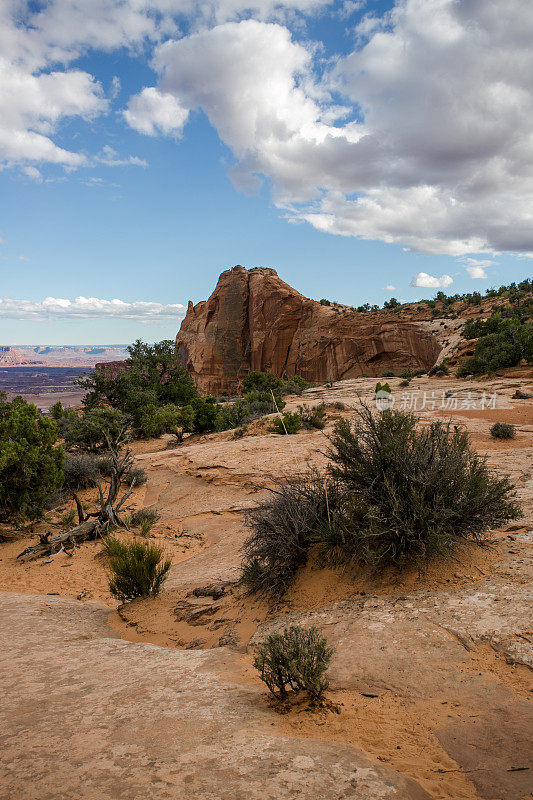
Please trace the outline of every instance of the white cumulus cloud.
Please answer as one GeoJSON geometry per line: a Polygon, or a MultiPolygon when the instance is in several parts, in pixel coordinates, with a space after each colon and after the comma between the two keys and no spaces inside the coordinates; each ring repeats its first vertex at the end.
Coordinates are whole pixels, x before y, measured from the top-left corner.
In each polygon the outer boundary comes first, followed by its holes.
{"type": "Polygon", "coordinates": [[[413,277],[410,283],[411,287],[436,288],[441,289],[450,286],[453,282],[452,277],[444,273],[440,278],[436,277],[424,272],[420,272],[413,277]]]}
{"type": "Polygon", "coordinates": [[[118,299],[107,300],[94,297],[87,297],[79,296],[74,299],[47,297],[41,301],[17,300],[6,298],[0,298],[0,318],[7,318],[27,320],[44,320],[52,318],[120,318],[137,320],[174,319],[184,317],[186,308],[181,304],[163,304],[156,302],[139,301],[129,302],[118,299]]]}
{"type": "Polygon", "coordinates": [[[183,107],[172,94],[162,92],[154,87],[149,87],[142,90],[141,94],[131,97],[123,116],[129,126],[144,134],[154,136],[158,133],[169,135],[180,136],[189,114],[189,110],[183,107]]]}
{"type": "MultiPolygon", "coordinates": [[[[192,112],[201,108],[235,157],[229,176],[242,191],[254,191],[266,177],[276,203],[291,221],[304,221],[327,233],[393,242],[419,252],[457,256],[504,251],[533,254],[533,47],[533,2],[525,0],[396,0],[390,12],[365,14],[350,31],[351,43],[338,54],[307,37],[304,19],[332,5],[331,0],[208,0],[204,4],[193,0],[47,0],[46,4],[6,0],[0,6],[0,164],[37,168],[49,162],[71,170],[82,165],[139,163],[135,156],[92,156],[57,135],[62,121],[74,117],[88,121],[108,112],[120,89],[120,75],[113,78],[107,94],[95,76],[74,65],[86,53],[126,50],[134,57],[146,55],[157,74],[156,86],[140,87],[121,112],[126,123],[141,134],[179,137],[192,112]]],[[[362,12],[363,0],[347,0],[330,16],[340,27],[346,25],[339,16],[362,12]]]]}
{"type": "MultiPolygon", "coordinates": [[[[202,108],[238,161],[232,172],[236,185],[249,190],[261,175],[270,178],[275,202],[293,219],[306,221],[325,232],[397,243],[416,251],[454,255],[505,250],[533,252],[533,96],[529,79],[533,71],[533,4],[525,0],[398,0],[392,10],[381,17],[366,16],[355,31],[351,53],[334,58],[324,72],[319,49],[301,37],[296,43],[286,25],[254,20],[227,22],[157,45],[153,63],[161,78],[156,89],[175,98],[181,109],[202,108]]],[[[138,128],[152,133],[158,122],[143,118],[138,128]]]]}

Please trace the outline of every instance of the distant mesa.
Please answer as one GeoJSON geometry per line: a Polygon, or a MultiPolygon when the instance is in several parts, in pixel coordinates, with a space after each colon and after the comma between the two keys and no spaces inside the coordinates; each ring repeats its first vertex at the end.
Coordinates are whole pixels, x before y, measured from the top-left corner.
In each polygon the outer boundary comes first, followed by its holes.
{"type": "Polygon", "coordinates": [[[19,353],[11,346],[0,346],[0,367],[28,366],[35,365],[40,365],[44,362],[30,359],[19,353]]]}
{"type": "Polygon", "coordinates": [[[411,321],[406,321],[378,312],[363,315],[341,306],[333,308],[307,298],[282,280],[274,269],[261,267],[248,270],[239,265],[222,273],[210,298],[195,305],[191,301],[176,340],[176,350],[179,362],[187,368],[201,391],[218,394],[234,392],[249,370],[269,371],[282,378],[299,374],[309,381],[319,382],[352,378],[363,375],[378,376],[387,371],[427,369],[435,364],[441,348],[435,336],[423,326],[411,321]]]}
{"type": "Polygon", "coordinates": [[[18,346],[14,347],[10,346],[0,346],[0,365],[5,367],[10,366],[20,366],[39,365],[47,367],[94,367],[95,362],[110,361],[114,362],[127,356],[126,346],[122,345],[44,345],[18,346]]]}

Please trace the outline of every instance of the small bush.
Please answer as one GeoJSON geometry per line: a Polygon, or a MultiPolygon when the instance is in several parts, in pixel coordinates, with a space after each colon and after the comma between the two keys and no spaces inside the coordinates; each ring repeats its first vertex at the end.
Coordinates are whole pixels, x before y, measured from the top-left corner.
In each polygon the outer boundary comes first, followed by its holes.
{"type": "Polygon", "coordinates": [[[68,529],[73,525],[75,518],[75,513],[74,508],[62,514],[59,519],[59,523],[63,528],[68,529]]]}
{"type": "Polygon", "coordinates": [[[87,453],[69,453],[66,454],[64,468],[64,487],[76,491],[95,486],[97,479],[101,476],[100,467],[100,460],[95,455],[87,453]]]}
{"type": "Polygon", "coordinates": [[[124,474],[122,479],[123,483],[131,485],[134,480],[136,487],[143,485],[147,482],[147,476],[145,471],[141,467],[137,467],[133,466],[126,472],[124,474]]]}
{"type": "Polygon", "coordinates": [[[490,433],[493,438],[502,439],[513,439],[515,436],[515,429],[514,425],[506,423],[496,422],[490,429],[490,433]]]}
{"type": "Polygon", "coordinates": [[[441,377],[449,375],[449,370],[445,362],[445,361],[439,363],[434,365],[428,372],[428,376],[432,376],[441,377]]]}
{"type": "Polygon", "coordinates": [[[331,517],[327,509],[336,509],[342,505],[341,490],[337,482],[321,478],[316,475],[309,475],[303,480],[277,484],[263,502],[246,513],[246,523],[252,532],[243,545],[244,557],[241,581],[250,591],[269,598],[274,602],[279,601],[292,582],[296,571],[307,562],[310,545],[320,538],[316,533],[331,517]]]}
{"type": "Polygon", "coordinates": [[[400,380],[399,387],[404,388],[408,387],[410,384],[410,379],[405,379],[401,381],[400,380]]]}
{"type": "Polygon", "coordinates": [[[112,442],[117,441],[125,431],[128,421],[126,416],[116,409],[108,407],[102,407],[89,410],[85,409],[82,415],[77,417],[64,433],[65,442],[68,448],[76,448],[95,453],[101,452],[107,449],[108,439],[112,442]]]}
{"type": "Polygon", "coordinates": [[[272,427],[273,432],[280,434],[290,434],[290,435],[298,433],[302,427],[302,419],[299,413],[287,411],[283,413],[282,417],[277,417],[273,420],[272,427]]]}
{"type": "Polygon", "coordinates": [[[149,524],[150,528],[159,520],[160,516],[156,509],[147,507],[136,510],[132,514],[130,519],[132,527],[142,527],[143,525],[149,524]]]}
{"type": "Polygon", "coordinates": [[[487,320],[465,325],[465,336],[478,336],[473,357],[464,359],[460,364],[456,373],[459,378],[472,374],[490,374],[498,369],[515,366],[523,359],[529,364],[533,363],[533,323],[516,315],[509,319],[502,318],[502,313],[498,312],[487,320]]]}
{"type": "Polygon", "coordinates": [[[387,378],[396,377],[394,372],[392,371],[385,371],[379,376],[382,378],[387,378]]]}
{"type": "Polygon", "coordinates": [[[272,695],[277,699],[286,699],[288,687],[296,692],[305,691],[312,700],[321,700],[329,684],[325,674],[334,652],[333,648],[328,647],[326,638],[322,636],[316,628],[307,629],[297,626],[284,629],[283,634],[272,634],[260,645],[253,664],[260,674],[261,679],[267,686],[272,695]]]}
{"type": "Polygon", "coordinates": [[[171,565],[170,559],[163,560],[164,554],[162,548],[146,543],[134,541],[128,543],[122,542],[113,537],[107,537],[105,543],[109,556],[109,587],[111,594],[122,602],[140,597],[154,597],[158,595],[171,565]]]}
{"type": "Polygon", "coordinates": [[[375,392],[376,394],[380,391],[386,392],[390,394],[391,394],[392,390],[388,382],[383,384],[379,383],[378,381],[375,388],[375,392]]]}
{"type": "Polygon", "coordinates": [[[247,393],[255,391],[260,392],[268,392],[272,391],[276,395],[282,384],[282,380],[270,373],[254,370],[249,372],[243,381],[243,389],[244,393],[247,393]]]}
{"type": "Polygon", "coordinates": [[[304,390],[309,386],[309,383],[299,375],[296,375],[288,380],[283,382],[280,391],[282,395],[292,394],[301,395],[304,390]]]}
{"type": "Polygon", "coordinates": [[[277,602],[290,586],[298,569],[306,564],[311,548],[329,565],[368,566],[375,569],[393,566],[399,569],[449,554],[461,542],[485,543],[487,530],[522,515],[515,501],[515,490],[507,477],[498,477],[489,470],[485,460],[470,449],[467,434],[451,425],[438,422],[419,429],[414,415],[388,410],[373,416],[369,408],[364,406],[354,427],[344,420],[338,422],[331,440],[329,477],[325,479],[316,474],[277,486],[261,504],[247,513],[246,522],[252,533],[245,542],[242,581],[250,590],[277,602]]]}
{"type": "Polygon", "coordinates": [[[298,410],[303,426],[307,429],[318,429],[320,430],[324,428],[326,423],[325,419],[326,413],[326,409],[324,404],[320,404],[314,407],[306,405],[299,405],[298,410]]]}

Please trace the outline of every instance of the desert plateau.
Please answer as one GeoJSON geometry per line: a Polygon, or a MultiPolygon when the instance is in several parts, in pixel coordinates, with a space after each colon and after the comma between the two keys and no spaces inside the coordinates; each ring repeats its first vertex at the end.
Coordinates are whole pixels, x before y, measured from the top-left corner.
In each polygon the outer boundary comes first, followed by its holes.
{"type": "Polygon", "coordinates": [[[0,0],[0,800],[533,800],[533,0],[0,0]]]}
{"type": "MultiPolygon", "coordinates": [[[[257,274],[240,267],[222,274],[209,317],[211,330],[194,336],[201,356],[192,359],[209,387],[238,389],[238,382],[271,380],[283,411],[268,411],[224,430],[177,430],[123,441],[132,462],[145,476],[138,486],[132,483],[115,537],[124,543],[139,541],[160,547],[171,564],[158,595],[123,599],[110,590],[108,536],[113,525],[79,537],[74,521],[78,502],[85,511],[99,507],[96,487],[88,485],[63,494],[34,523],[0,528],[3,702],[3,758],[7,767],[0,781],[0,796],[19,800],[54,797],[71,798],[209,798],[395,798],[409,800],[524,800],[531,797],[531,716],[532,671],[531,588],[533,501],[533,374],[525,362],[492,375],[456,377],[439,357],[453,321],[455,353],[465,350],[460,333],[469,315],[433,325],[436,335],[404,308],[398,324],[392,312],[372,312],[373,336],[357,340],[358,314],[353,315],[350,350],[339,333],[313,337],[328,353],[343,350],[346,363],[332,379],[283,383],[274,374],[296,375],[298,364],[277,362],[276,335],[261,336],[249,321],[240,323],[267,354],[256,364],[255,349],[244,346],[236,361],[226,358],[227,331],[238,319],[235,302],[249,304],[230,284],[257,274]],[[249,514],[283,485],[293,486],[310,475],[325,475],[332,440],[340,420],[355,424],[365,406],[373,418],[415,413],[420,432],[439,422],[467,434],[470,447],[495,475],[509,475],[523,516],[492,528],[481,543],[465,537],[443,557],[372,570],[356,560],[337,564],[323,560],[316,546],[295,566],[290,587],[275,597],[249,590],[242,581],[245,542],[250,533],[249,514]],[[253,665],[260,643],[292,626],[320,631],[333,651],[325,693],[315,703],[303,692],[291,692],[283,702],[268,693],[253,665]],[[374,360],[380,375],[385,366],[387,407],[379,410],[375,377],[352,374],[374,360]],[[274,420],[317,414],[321,421],[288,435],[274,420]],[[133,522],[138,509],[149,509],[154,522],[141,532],[133,522]],[[512,439],[490,435],[496,422],[513,427],[512,439]],[[219,297],[221,285],[233,304],[227,313],[219,297]],[[70,525],[74,537],[50,545],[70,525]]],[[[93,391],[113,385],[154,353],[138,344],[123,367],[97,370],[93,391]]],[[[55,413],[75,464],[86,446],[71,437],[77,411],[55,413]]],[[[257,401],[257,394],[218,400],[218,413],[257,401]]],[[[269,285],[255,302],[263,305],[277,294],[269,285]]],[[[177,359],[189,327],[187,320],[178,336],[177,359]]],[[[295,330],[308,311],[291,312],[295,330]]],[[[483,320],[494,313],[491,301],[480,309],[483,320]]],[[[287,297],[294,292],[269,271],[287,297]]],[[[332,324],[349,327],[341,311],[332,324]]],[[[315,314],[333,314],[316,302],[315,314]]],[[[165,369],[174,358],[169,344],[165,369]]],[[[313,368],[324,371],[321,355],[313,368]]]]}

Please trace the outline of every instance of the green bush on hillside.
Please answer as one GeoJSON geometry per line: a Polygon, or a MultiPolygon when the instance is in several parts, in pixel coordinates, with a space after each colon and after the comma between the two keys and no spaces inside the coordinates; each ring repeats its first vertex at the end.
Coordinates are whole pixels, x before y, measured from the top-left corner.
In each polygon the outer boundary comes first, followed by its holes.
{"type": "Polygon", "coordinates": [[[272,424],[272,431],[282,435],[288,434],[290,435],[298,433],[302,427],[302,418],[298,412],[294,412],[286,411],[280,416],[274,418],[272,424]]]}
{"type": "Polygon", "coordinates": [[[456,374],[460,377],[472,374],[490,374],[496,370],[506,367],[512,367],[518,365],[523,358],[529,364],[533,363],[533,323],[523,321],[517,316],[505,319],[498,316],[477,324],[472,324],[467,331],[469,336],[478,335],[473,357],[464,359],[459,366],[456,374]]]}

